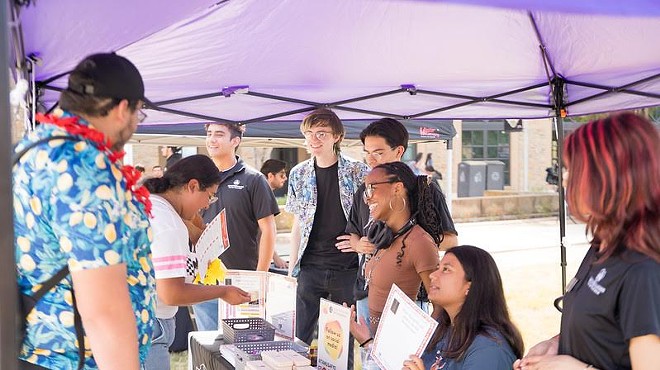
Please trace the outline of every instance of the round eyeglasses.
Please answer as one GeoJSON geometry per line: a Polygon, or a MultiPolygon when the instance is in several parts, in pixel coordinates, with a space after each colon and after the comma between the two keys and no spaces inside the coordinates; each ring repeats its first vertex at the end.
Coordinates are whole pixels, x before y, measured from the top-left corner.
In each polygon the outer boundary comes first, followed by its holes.
{"type": "Polygon", "coordinates": [[[324,141],[325,139],[330,137],[333,133],[332,132],[324,131],[319,131],[315,132],[311,131],[306,131],[302,133],[304,134],[305,139],[309,140],[313,137],[320,141],[324,141]]]}
{"type": "Polygon", "coordinates": [[[376,185],[383,184],[389,184],[401,181],[397,178],[392,178],[387,180],[378,182],[369,183],[365,183],[365,189],[363,193],[363,200],[365,203],[369,203],[367,201],[373,196],[375,188],[374,186],[376,185]]]}

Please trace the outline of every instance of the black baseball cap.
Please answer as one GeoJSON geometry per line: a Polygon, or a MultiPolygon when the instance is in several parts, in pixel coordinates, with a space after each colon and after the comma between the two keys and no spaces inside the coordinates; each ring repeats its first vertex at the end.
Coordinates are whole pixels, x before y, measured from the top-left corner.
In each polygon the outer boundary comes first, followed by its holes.
{"type": "Polygon", "coordinates": [[[141,100],[146,103],[148,102],[144,96],[144,84],[140,73],[133,63],[127,59],[114,53],[101,53],[88,56],[78,64],[70,74],[67,89],[79,94],[101,97],[134,100],[141,100]],[[72,76],[79,77],[72,82],[72,76]]]}

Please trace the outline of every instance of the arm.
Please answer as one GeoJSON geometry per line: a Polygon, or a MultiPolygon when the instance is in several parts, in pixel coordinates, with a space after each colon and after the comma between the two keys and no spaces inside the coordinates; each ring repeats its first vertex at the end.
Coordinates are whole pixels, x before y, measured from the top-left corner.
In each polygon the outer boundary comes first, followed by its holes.
{"type": "Polygon", "coordinates": [[[196,213],[192,220],[183,220],[185,225],[188,230],[189,239],[194,244],[192,245],[196,244],[199,239],[205,228],[205,225],[200,215],[196,213]]]}
{"type": "Polygon", "coordinates": [[[261,237],[259,243],[259,255],[257,267],[257,271],[268,271],[271,261],[272,261],[276,235],[276,227],[274,215],[269,215],[271,216],[264,217],[258,220],[258,224],[261,232],[261,237]]]}
{"type": "Polygon", "coordinates": [[[92,269],[73,271],[71,273],[77,306],[81,316],[84,328],[99,368],[106,369],[139,369],[138,350],[137,325],[128,290],[126,264],[115,265],[92,269]]]}
{"type": "Polygon", "coordinates": [[[275,250],[273,253],[273,261],[276,267],[279,268],[288,268],[288,262],[281,258],[275,250]]]}
{"type": "Polygon", "coordinates": [[[291,246],[289,262],[288,276],[292,276],[293,269],[298,260],[298,257],[300,245],[300,221],[298,216],[294,214],[294,218],[292,226],[291,237],[291,246]]]}
{"type": "Polygon", "coordinates": [[[199,285],[195,284],[186,284],[182,276],[177,278],[156,279],[156,288],[158,296],[165,304],[175,306],[181,306],[194,304],[205,301],[218,298],[222,299],[228,303],[234,305],[244,303],[250,301],[250,294],[237,287],[233,286],[199,285]]]}
{"type": "Polygon", "coordinates": [[[657,357],[660,352],[660,336],[651,334],[638,337],[635,337],[630,340],[629,349],[632,368],[636,370],[646,370],[657,369],[658,357],[657,357]]]}

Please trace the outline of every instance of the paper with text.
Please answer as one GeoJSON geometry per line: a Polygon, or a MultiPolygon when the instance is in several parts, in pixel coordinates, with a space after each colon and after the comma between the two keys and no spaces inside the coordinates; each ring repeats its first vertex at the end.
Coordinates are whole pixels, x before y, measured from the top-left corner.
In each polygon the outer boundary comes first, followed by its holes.
{"type": "Polygon", "coordinates": [[[397,286],[393,284],[387,299],[374,340],[372,355],[375,361],[382,369],[391,370],[403,368],[403,362],[408,359],[411,354],[421,355],[431,338],[438,324],[435,320],[422,310],[397,286]]]}
{"type": "Polygon", "coordinates": [[[347,369],[348,363],[348,358],[350,334],[350,308],[338,304],[322,298],[320,300],[320,310],[318,322],[318,369],[347,369]]]}
{"type": "Polygon", "coordinates": [[[226,212],[223,208],[219,213],[205,228],[195,246],[195,252],[197,259],[200,279],[204,280],[210,263],[217,258],[230,247],[227,227],[226,212]]]}

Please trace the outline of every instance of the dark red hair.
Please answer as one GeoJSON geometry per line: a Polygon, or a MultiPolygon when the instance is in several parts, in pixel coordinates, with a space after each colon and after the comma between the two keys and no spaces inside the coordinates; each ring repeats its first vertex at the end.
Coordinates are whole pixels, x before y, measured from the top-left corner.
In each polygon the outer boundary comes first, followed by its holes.
{"type": "Polygon", "coordinates": [[[571,213],[578,219],[587,223],[587,230],[593,234],[592,244],[601,247],[602,259],[621,253],[627,248],[644,254],[660,262],[660,136],[657,130],[648,120],[631,113],[621,113],[599,120],[593,121],[579,128],[567,137],[564,143],[564,162],[568,172],[567,190],[566,197],[571,213]]]}

